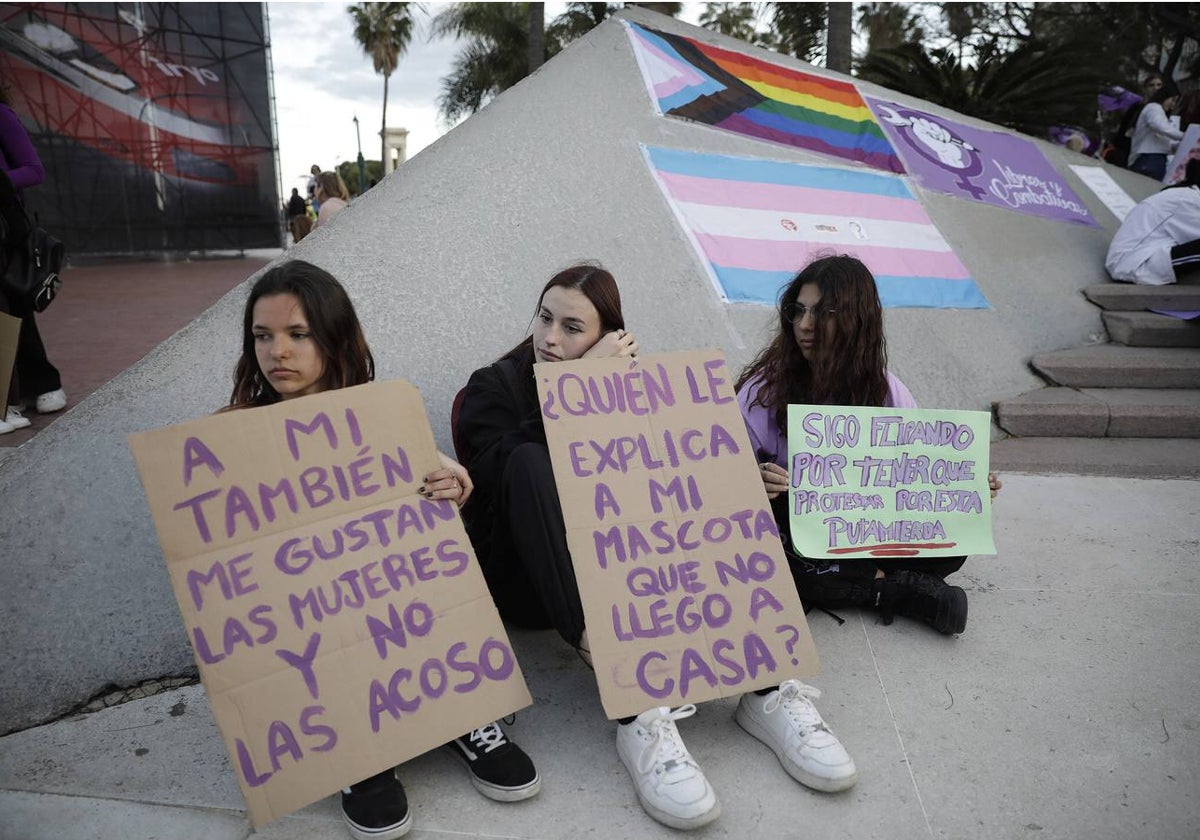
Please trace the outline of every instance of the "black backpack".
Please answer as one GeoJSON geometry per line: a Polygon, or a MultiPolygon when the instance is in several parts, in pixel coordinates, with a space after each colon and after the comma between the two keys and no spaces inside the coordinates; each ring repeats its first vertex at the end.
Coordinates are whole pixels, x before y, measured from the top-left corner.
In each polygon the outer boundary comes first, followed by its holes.
{"type": "Polygon", "coordinates": [[[61,287],[60,271],[65,257],[65,248],[62,241],[42,228],[36,219],[30,220],[13,184],[5,173],[0,172],[0,286],[17,309],[31,308],[37,312],[44,311],[54,299],[61,287]]]}

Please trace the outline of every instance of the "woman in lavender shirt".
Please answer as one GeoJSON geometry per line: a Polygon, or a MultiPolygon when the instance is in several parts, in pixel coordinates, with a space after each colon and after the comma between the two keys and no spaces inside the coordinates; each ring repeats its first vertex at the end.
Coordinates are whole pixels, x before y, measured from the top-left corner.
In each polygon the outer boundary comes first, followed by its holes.
{"type": "MultiPolygon", "coordinates": [[[[961,633],[966,626],[967,598],[963,589],[945,583],[944,578],[961,567],[966,557],[897,559],[887,561],[886,570],[865,559],[828,561],[803,558],[792,547],[788,527],[787,408],[789,404],[868,406],[914,408],[918,406],[906,386],[887,370],[882,310],[872,273],[858,259],[843,255],[820,258],[807,266],[790,282],[780,298],[778,332],[772,341],[742,373],[737,383],[739,404],[773,509],[798,591],[807,608],[871,607],[879,610],[887,624],[895,613],[923,620],[942,633],[961,633]]],[[[993,498],[1001,485],[993,474],[988,476],[993,498]]]]}

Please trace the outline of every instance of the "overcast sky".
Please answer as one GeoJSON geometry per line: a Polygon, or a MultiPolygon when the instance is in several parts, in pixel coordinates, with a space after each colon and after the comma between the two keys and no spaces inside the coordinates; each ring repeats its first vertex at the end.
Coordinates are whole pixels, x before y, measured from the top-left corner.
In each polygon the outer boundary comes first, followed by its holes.
{"type": "MultiPolygon", "coordinates": [[[[365,159],[379,159],[383,81],[354,39],[348,3],[268,2],[283,191],[285,199],[293,187],[303,188],[313,162],[328,170],[345,160],[355,161],[358,151],[353,120],[357,114],[365,159]]],[[[388,126],[408,128],[408,155],[409,159],[453,127],[442,122],[436,111],[441,78],[447,75],[459,45],[450,39],[428,40],[428,19],[444,3],[428,3],[429,14],[421,16],[418,32],[389,82],[388,126]]],[[[686,4],[682,18],[695,23],[703,4],[686,4]]],[[[547,23],[564,9],[565,3],[545,3],[547,23]]]]}

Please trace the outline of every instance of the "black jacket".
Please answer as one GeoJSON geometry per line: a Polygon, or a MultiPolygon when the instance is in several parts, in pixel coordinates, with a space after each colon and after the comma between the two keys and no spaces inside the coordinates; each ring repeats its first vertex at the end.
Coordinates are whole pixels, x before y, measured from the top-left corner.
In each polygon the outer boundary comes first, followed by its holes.
{"type": "Polygon", "coordinates": [[[492,532],[495,522],[495,507],[508,458],[517,447],[526,443],[547,444],[533,376],[534,353],[531,345],[525,345],[515,355],[475,371],[468,381],[458,419],[458,433],[469,451],[461,454],[475,486],[474,494],[462,511],[468,533],[482,565],[486,563],[490,554],[492,532]]]}

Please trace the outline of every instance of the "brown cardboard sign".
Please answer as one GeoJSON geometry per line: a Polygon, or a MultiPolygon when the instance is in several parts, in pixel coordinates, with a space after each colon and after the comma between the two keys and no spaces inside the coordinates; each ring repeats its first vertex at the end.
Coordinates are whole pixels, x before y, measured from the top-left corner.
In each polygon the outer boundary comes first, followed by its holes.
{"type": "Polygon", "coordinates": [[[129,437],[207,695],[256,827],[530,704],[531,698],[453,502],[427,500],[417,494],[423,476],[440,465],[419,392],[406,382],[389,382],[333,391],[257,409],[234,411],[129,437]]]}
{"type": "MultiPolygon", "coordinates": [[[[19,336],[22,320],[5,313],[0,313],[0,400],[6,400],[15,364],[19,336]]],[[[4,401],[1,405],[7,405],[4,401]]]]}
{"type": "Polygon", "coordinates": [[[603,706],[610,719],[633,715],[657,706],[673,706],[738,694],[818,672],[817,656],[733,390],[732,379],[719,349],[626,358],[536,364],[535,377],[603,706]]]}

